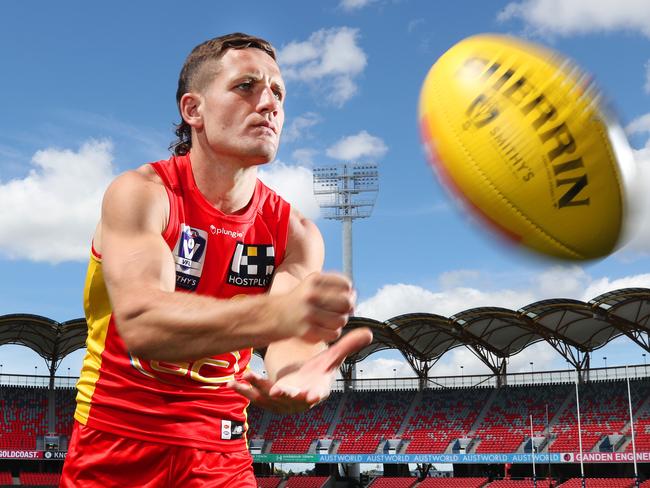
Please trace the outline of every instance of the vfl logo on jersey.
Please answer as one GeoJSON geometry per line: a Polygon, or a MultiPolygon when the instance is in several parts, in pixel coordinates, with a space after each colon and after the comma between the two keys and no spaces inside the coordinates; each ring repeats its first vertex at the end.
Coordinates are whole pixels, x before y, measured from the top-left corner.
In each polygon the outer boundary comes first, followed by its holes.
{"type": "Polygon", "coordinates": [[[207,232],[203,230],[191,227],[182,223],[179,237],[174,250],[176,265],[176,286],[188,290],[195,290],[199,283],[203,268],[207,246],[207,232]]]}
{"type": "Polygon", "coordinates": [[[233,285],[243,287],[268,287],[274,272],[275,266],[275,260],[274,247],[271,245],[266,245],[246,244],[238,242],[235,249],[227,278],[227,283],[233,285]]]}

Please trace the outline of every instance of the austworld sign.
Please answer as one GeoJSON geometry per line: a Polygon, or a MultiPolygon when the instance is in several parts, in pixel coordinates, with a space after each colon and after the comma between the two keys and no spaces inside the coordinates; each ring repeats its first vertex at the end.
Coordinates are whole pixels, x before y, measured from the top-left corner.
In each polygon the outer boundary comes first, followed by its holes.
{"type": "MultiPolygon", "coordinates": [[[[493,454],[253,454],[254,462],[275,463],[362,463],[395,464],[417,463],[464,464],[533,464],[533,455],[529,453],[495,453],[493,454]]],[[[633,453],[610,453],[590,452],[581,454],[577,453],[539,453],[534,455],[534,462],[539,464],[554,463],[579,463],[581,459],[585,463],[620,463],[633,462],[633,453]]],[[[650,462],[650,452],[636,452],[636,462],[650,462]]]]}

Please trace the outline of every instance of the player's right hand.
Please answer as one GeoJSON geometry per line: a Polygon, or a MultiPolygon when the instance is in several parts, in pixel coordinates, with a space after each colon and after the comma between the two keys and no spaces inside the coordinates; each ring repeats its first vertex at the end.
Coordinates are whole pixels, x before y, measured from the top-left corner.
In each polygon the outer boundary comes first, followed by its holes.
{"type": "Polygon", "coordinates": [[[311,273],[290,292],[285,295],[277,295],[273,297],[279,307],[278,312],[278,324],[280,335],[287,337],[299,337],[306,341],[315,343],[321,341],[329,343],[340,337],[342,330],[354,308],[356,294],[349,279],[343,275],[332,273],[311,273]]]}

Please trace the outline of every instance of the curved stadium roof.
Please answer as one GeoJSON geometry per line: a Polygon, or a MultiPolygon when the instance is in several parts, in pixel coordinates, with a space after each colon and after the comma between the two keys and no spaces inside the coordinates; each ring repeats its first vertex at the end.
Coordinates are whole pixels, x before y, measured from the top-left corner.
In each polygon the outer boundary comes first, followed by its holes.
{"type": "MultiPolygon", "coordinates": [[[[421,378],[448,351],[461,346],[468,347],[497,374],[505,374],[505,359],[518,353],[536,342],[546,341],[578,369],[589,368],[589,354],[622,334],[650,353],[650,288],[627,288],[604,293],[587,302],[568,299],[554,299],[538,301],[516,310],[493,307],[471,308],[448,317],[427,313],[413,313],[401,315],[382,321],[361,317],[351,317],[347,328],[369,327],[374,333],[374,342],[346,360],[348,367],[381,350],[398,349],[421,378]]],[[[22,344],[34,350],[56,369],[62,358],[85,345],[87,330],[85,319],[81,318],[60,323],[42,316],[26,314],[0,315],[0,344],[22,344]]]]}

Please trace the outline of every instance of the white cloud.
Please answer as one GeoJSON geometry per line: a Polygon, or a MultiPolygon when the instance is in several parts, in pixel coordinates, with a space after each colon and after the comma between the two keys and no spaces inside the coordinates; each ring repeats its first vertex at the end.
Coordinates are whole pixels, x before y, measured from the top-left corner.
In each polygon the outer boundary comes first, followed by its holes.
{"type": "Polygon", "coordinates": [[[372,378],[415,377],[414,372],[410,365],[403,359],[399,359],[383,357],[369,357],[362,361],[356,365],[358,379],[372,378]]]}
{"type": "Polygon", "coordinates": [[[535,300],[535,295],[527,290],[511,290],[505,289],[488,292],[482,291],[474,288],[460,287],[440,292],[431,291],[415,285],[403,284],[390,284],[384,286],[372,297],[360,303],[356,310],[356,315],[371,318],[382,321],[398,315],[417,312],[433,313],[445,316],[449,316],[466,309],[483,306],[495,306],[519,308],[535,300]]]}
{"type": "Polygon", "coordinates": [[[342,9],[346,11],[350,11],[359,10],[375,2],[377,0],[341,0],[340,4],[339,4],[342,9]]]}
{"type": "Polygon", "coordinates": [[[626,288],[633,288],[637,287],[646,288],[650,288],[650,274],[641,274],[638,275],[611,280],[608,278],[601,278],[591,282],[584,290],[583,296],[579,298],[584,301],[587,301],[608,291],[626,288]]]}
{"type": "MultiPolygon", "coordinates": [[[[483,306],[498,306],[515,310],[539,300],[562,297],[588,301],[605,292],[628,287],[650,287],[650,274],[642,274],[618,279],[600,278],[596,280],[578,266],[562,267],[557,266],[537,274],[531,274],[523,285],[513,289],[508,288],[486,291],[461,286],[441,291],[432,291],[419,286],[403,284],[387,285],[378,290],[376,294],[360,303],[356,311],[357,316],[373,318],[382,321],[405,313],[424,312],[449,316],[468,309],[483,306]]],[[[568,368],[565,359],[546,342],[538,342],[509,358],[508,371],[512,373],[531,371],[530,361],[534,362],[533,368],[536,372],[568,368]]],[[[479,374],[491,374],[489,368],[468,349],[461,346],[445,353],[429,372],[429,377],[479,374]]],[[[397,368],[398,376],[415,377],[408,363],[400,358],[387,361],[373,355],[361,363],[364,370],[364,377],[392,378],[392,368],[397,368]]],[[[480,272],[471,270],[461,270],[441,275],[438,281],[442,283],[464,282],[472,279],[482,281],[480,272]]],[[[612,346],[608,354],[609,344],[601,350],[603,354],[624,364],[626,358],[612,346]]]]}
{"type": "Polygon", "coordinates": [[[318,114],[312,112],[308,112],[293,119],[287,127],[283,130],[282,137],[283,141],[288,142],[296,141],[304,136],[305,130],[321,122],[322,120],[318,114]]]}
{"type": "Polygon", "coordinates": [[[101,200],[105,189],[114,176],[112,162],[112,146],[110,142],[92,140],[83,144],[77,152],[67,149],[50,148],[36,152],[31,161],[34,167],[25,178],[12,180],[0,183],[0,208],[6,209],[0,215],[0,252],[12,258],[55,263],[65,261],[87,259],[92,234],[100,215],[101,200]]]}
{"type": "Polygon", "coordinates": [[[292,152],[292,159],[300,165],[309,167],[313,166],[315,157],[319,152],[315,150],[310,148],[299,148],[292,152]]]}
{"type": "Polygon", "coordinates": [[[629,239],[624,250],[646,254],[650,252],[650,206],[650,200],[647,190],[650,186],[650,112],[637,118],[630,122],[625,129],[629,135],[635,135],[648,136],[642,148],[633,150],[636,170],[636,176],[630,189],[633,207],[633,211],[628,218],[628,235],[629,239]]]}
{"type": "Polygon", "coordinates": [[[619,0],[615,2],[604,0],[523,0],[518,2],[510,2],[498,15],[498,19],[503,21],[515,18],[520,18],[533,29],[543,33],[566,35],[619,30],[639,31],[646,36],[650,37],[650,3],[646,0],[619,0]]]}
{"type": "Polygon", "coordinates": [[[337,106],[341,106],[351,98],[357,91],[355,77],[362,73],[367,63],[366,53],[357,45],[358,29],[342,27],[341,28],[323,29],[312,34],[308,40],[303,42],[293,41],[281,49],[278,54],[279,63],[283,69],[283,75],[285,79],[309,83],[317,90],[324,91],[326,100],[337,106]]]}
{"type": "Polygon", "coordinates": [[[279,161],[277,161],[272,164],[260,170],[259,176],[262,181],[299,210],[304,215],[313,220],[317,219],[320,211],[318,203],[313,194],[313,190],[312,171],[306,167],[300,166],[291,166],[279,161]]]}
{"type": "Polygon", "coordinates": [[[625,129],[628,134],[642,134],[646,133],[650,135],[650,112],[635,119],[627,125],[625,129]]]}
{"type": "Polygon", "coordinates": [[[388,149],[383,140],[370,134],[364,130],[355,135],[345,137],[341,139],[332,146],[327,149],[326,154],[335,159],[344,160],[348,161],[366,157],[371,158],[379,158],[385,155],[388,149]]]}
{"type": "Polygon", "coordinates": [[[463,286],[467,281],[471,282],[480,278],[480,271],[476,270],[456,270],[452,271],[444,272],[438,277],[438,282],[443,289],[455,288],[463,286]]]}
{"type": "MultiPolygon", "coordinates": [[[[402,314],[420,312],[449,316],[471,308],[487,306],[503,307],[516,310],[536,301],[551,298],[567,298],[587,301],[607,291],[630,287],[650,287],[650,274],[641,274],[613,280],[606,278],[595,279],[578,266],[556,266],[539,273],[533,273],[525,279],[525,284],[510,288],[483,290],[467,286],[461,286],[435,291],[411,284],[391,284],[383,286],[374,295],[358,304],[355,315],[382,321],[402,314]]],[[[471,277],[478,281],[481,277],[479,271],[462,270],[445,273],[438,280],[443,283],[459,280],[465,281],[471,277]]]]}
{"type": "Polygon", "coordinates": [[[555,298],[584,298],[582,292],[592,279],[583,269],[578,266],[554,266],[543,272],[533,278],[533,287],[537,296],[544,298],[550,297],[555,298]]]}

